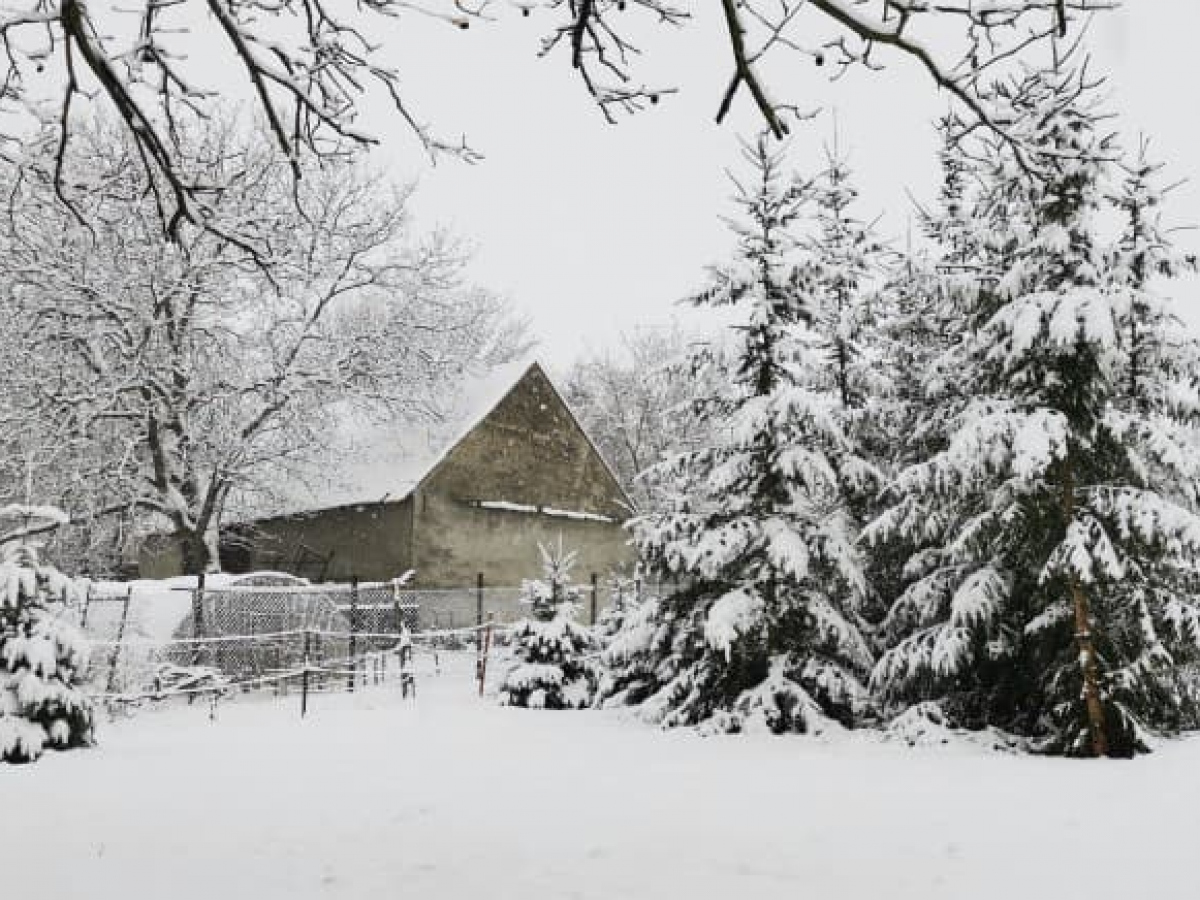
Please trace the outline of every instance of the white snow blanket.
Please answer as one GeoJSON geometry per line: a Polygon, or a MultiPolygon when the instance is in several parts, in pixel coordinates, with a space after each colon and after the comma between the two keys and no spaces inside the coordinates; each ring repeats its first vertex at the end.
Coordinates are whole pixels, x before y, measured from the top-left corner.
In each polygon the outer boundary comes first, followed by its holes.
{"type": "Polygon", "coordinates": [[[1136,762],[1086,762],[1007,755],[972,744],[913,748],[867,735],[829,738],[701,737],[643,727],[619,712],[551,712],[506,708],[474,695],[470,654],[443,662],[440,679],[420,654],[416,702],[401,700],[397,686],[310,698],[308,718],[299,720],[297,698],[249,698],[223,705],[210,723],[206,704],[146,713],[103,729],[99,749],[49,755],[32,767],[0,767],[2,897],[35,900],[329,900],[535,900],[651,898],[790,900],[1012,900],[1018,898],[1195,900],[1194,845],[1200,810],[1200,740],[1177,741],[1136,762]]]}

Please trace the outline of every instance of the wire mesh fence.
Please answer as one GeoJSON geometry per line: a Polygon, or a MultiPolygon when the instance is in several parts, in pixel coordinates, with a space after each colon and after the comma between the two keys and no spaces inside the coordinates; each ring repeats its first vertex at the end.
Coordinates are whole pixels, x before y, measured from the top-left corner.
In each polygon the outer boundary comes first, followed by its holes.
{"type": "Polygon", "coordinates": [[[326,680],[325,675],[342,675],[351,689],[361,666],[366,676],[387,666],[388,655],[405,633],[418,629],[417,608],[399,595],[393,583],[309,585],[267,583],[207,588],[202,580],[193,588],[174,588],[156,584],[91,586],[80,617],[93,648],[86,679],[93,693],[109,697],[151,695],[206,686],[274,687],[286,692],[290,678],[302,668],[320,668],[317,687],[326,680]]]}
{"type": "MultiPolygon", "coordinates": [[[[202,579],[190,586],[172,586],[162,582],[95,585],[89,590],[80,617],[94,648],[86,679],[94,695],[117,701],[234,691],[269,690],[282,694],[296,689],[302,679],[307,691],[383,681],[401,676],[399,647],[404,639],[431,650],[482,648],[482,630],[491,622],[497,643],[505,643],[506,626],[527,614],[520,587],[488,585],[481,575],[473,586],[454,588],[421,588],[397,581],[308,584],[291,577],[248,576],[209,585],[202,579]]],[[[593,623],[614,588],[594,575],[582,587],[581,620],[593,623]]]]}
{"type": "MultiPolygon", "coordinates": [[[[475,585],[444,588],[405,588],[400,592],[406,601],[418,608],[420,627],[428,629],[452,629],[481,624],[489,617],[497,623],[510,624],[526,616],[529,609],[520,601],[524,590],[519,586],[492,586],[482,576],[475,585]]],[[[579,620],[587,624],[595,624],[602,610],[611,602],[615,587],[611,579],[592,575],[577,586],[580,593],[579,620]]],[[[633,588],[647,597],[670,586],[662,583],[638,580],[627,579],[633,588]]]]}

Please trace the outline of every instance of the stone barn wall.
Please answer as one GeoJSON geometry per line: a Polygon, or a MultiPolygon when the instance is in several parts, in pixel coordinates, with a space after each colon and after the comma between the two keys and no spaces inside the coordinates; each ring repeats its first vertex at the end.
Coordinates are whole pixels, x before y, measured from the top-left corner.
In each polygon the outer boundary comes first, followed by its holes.
{"type": "Polygon", "coordinates": [[[361,580],[380,581],[398,577],[411,567],[412,525],[412,504],[410,498],[400,502],[365,504],[334,508],[263,520],[231,530],[223,540],[223,565],[231,572],[278,570],[317,580],[346,581],[357,575],[361,580]]]}
{"type": "Polygon", "coordinates": [[[483,573],[487,584],[495,586],[518,586],[523,579],[541,577],[542,567],[538,544],[556,545],[561,536],[564,549],[578,552],[572,578],[583,584],[593,572],[603,578],[616,569],[630,568],[635,558],[625,531],[619,524],[566,518],[500,509],[481,508],[435,494],[421,495],[417,498],[419,528],[415,536],[414,552],[415,584],[423,588],[460,587],[474,584],[479,573],[483,573]]]}

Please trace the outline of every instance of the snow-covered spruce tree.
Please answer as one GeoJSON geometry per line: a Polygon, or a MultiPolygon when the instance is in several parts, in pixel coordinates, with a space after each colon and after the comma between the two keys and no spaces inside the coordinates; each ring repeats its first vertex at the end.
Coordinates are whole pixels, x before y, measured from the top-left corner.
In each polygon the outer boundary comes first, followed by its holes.
{"type": "Polygon", "coordinates": [[[865,587],[846,497],[875,476],[871,467],[856,456],[844,431],[837,392],[808,385],[803,377],[818,365],[822,348],[810,330],[818,285],[791,230],[805,211],[813,189],[785,173],[782,155],[761,139],[743,150],[754,180],[734,181],[740,218],[730,224],[739,242],[736,263],[714,271],[712,284],[695,298],[696,304],[737,305],[747,314],[734,352],[698,352],[693,365],[723,368],[715,394],[696,403],[696,412],[711,436],[711,444],[663,463],[651,473],[674,496],[670,510],[634,521],[635,539],[650,571],[682,585],[660,600],[646,602],[616,638],[630,669],[615,674],[628,702],[641,702],[643,715],[666,726],[701,724],[711,730],[813,731],[832,719],[852,725],[867,705],[864,680],[873,659],[858,614],[865,587]]]}
{"type": "Polygon", "coordinates": [[[595,639],[590,629],[578,623],[576,619],[583,590],[572,583],[570,572],[577,554],[564,551],[561,538],[557,547],[549,548],[539,545],[544,571],[541,579],[523,581],[521,601],[529,607],[529,616],[516,624],[512,632],[511,644],[513,663],[505,674],[499,693],[502,705],[552,709],[582,708],[591,702],[595,684],[594,667],[588,657],[595,651],[595,639]]]}
{"type": "Polygon", "coordinates": [[[1137,155],[1123,164],[1124,176],[1110,200],[1123,215],[1124,226],[1108,267],[1111,279],[1128,296],[1120,319],[1120,336],[1125,349],[1126,367],[1117,389],[1123,403],[1143,413],[1172,401],[1161,392],[1198,377],[1196,341],[1171,308],[1171,303],[1155,291],[1155,279],[1172,278],[1196,267],[1196,258],[1177,249],[1161,216],[1171,186],[1160,183],[1164,166],[1149,159],[1147,140],[1141,140],[1137,155]],[[1147,376],[1147,372],[1165,374],[1167,378],[1147,376]]]}
{"type": "Polygon", "coordinates": [[[896,462],[912,463],[944,447],[945,437],[939,417],[929,415],[931,408],[940,411],[956,404],[946,401],[961,398],[955,378],[943,376],[937,365],[964,333],[961,296],[978,291],[978,236],[968,195],[969,163],[954,144],[954,122],[948,118],[939,123],[944,143],[939,153],[943,177],[936,207],[919,211],[918,223],[926,245],[909,244],[883,291],[890,296],[889,316],[883,324],[895,410],[887,423],[896,462]]]}
{"type": "Polygon", "coordinates": [[[963,294],[963,340],[948,351],[941,370],[956,373],[961,401],[930,413],[945,418],[946,447],[901,472],[893,486],[895,503],[866,530],[875,542],[898,536],[920,547],[906,566],[910,584],[891,609],[885,627],[895,643],[873,670],[872,683],[895,710],[915,701],[936,701],[951,724],[972,727],[992,725],[1030,737],[1035,748],[1068,754],[1128,756],[1147,749],[1147,730],[1176,728],[1191,714],[1179,690],[1177,661],[1196,649],[1200,609],[1194,602],[1200,527],[1193,504],[1198,472],[1190,423],[1199,408],[1196,387],[1162,366],[1142,365],[1148,394],[1173,399],[1150,410],[1120,402],[1131,356],[1122,331],[1132,300],[1109,269],[1112,256],[1094,230],[1114,152],[1113,139],[1099,132],[1098,100],[1083,71],[1036,70],[999,90],[1028,147],[1038,148],[1038,177],[1032,178],[1004,145],[991,144],[975,215],[983,230],[977,264],[987,288],[963,294]]]}
{"type": "Polygon", "coordinates": [[[75,599],[76,583],[51,567],[39,564],[35,548],[21,540],[30,520],[63,519],[62,514],[45,508],[12,505],[0,508],[0,521],[18,520],[23,523],[0,538],[0,762],[21,763],[36,760],[46,748],[67,749],[91,744],[93,731],[93,712],[89,699],[82,693],[80,684],[88,658],[88,648],[68,609],[75,599]]]}
{"type": "MultiPolygon", "coordinates": [[[[953,142],[953,121],[947,118],[940,123],[944,143],[939,153],[943,176],[937,204],[928,209],[918,209],[919,239],[910,234],[906,249],[887,270],[887,279],[879,291],[886,297],[876,339],[886,354],[881,369],[887,373],[887,393],[873,397],[878,412],[872,425],[875,436],[874,454],[879,465],[891,475],[946,448],[949,424],[966,399],[954,369],[945,365],[949,351],[966,333],[963,296],[973,296],[979,289],[977,251],[978,237],[969,195],[970,165],[953,142]]],[[[919,547],[909,535],[891,533],[886,541],[876,539],[870,547],[870,583],[876,599],[885,611],[905,588],[905,565],[919,547]]],[[[887,506],[887,496],[882,491],[873,498],[865,518],[879,515],[887,506]]]]}
{"type": "MultiPolygon", "coordinates": [[[[1200,342],[1178,317],[1169,298],[1159,292],[1160,283],[1197,268],[1197,258],[1176,248],[1162,214],[1172,185],[1162,183],[1163,165],[1148,158],[1148,141],[1141,140],[1136,156],[1121,164],[1125,174],[1111,201],[1123,214],[1124,227],[1110,261],[1109,274],[1118,292],[1124,294],[1117,330],[1124,349],[1124,371],[1118,378],[1115,406],[1132,416],[1128,424],[1139,433],[1138,446],[1157,439],[1145,422],[1168,432],[1170,443],[1159,448],[1181,456],[1165,466],[1146,455],[1146,480],[1164,495],[1194,512],[1200,510],[1200,342]]],[[[1148,639],[1161,631],[1182,684],[1171,685],[1184,693],[1178,700],[1180,727],[1200,727],[1200,622],[1194,617],[1195,604],[1180,604],[1172,594],[1200,598],[1200,574],[1176,570],[1143,589],[1161,592],[1150,608],[1165,609],[1165,618],[1144,623],[1148,639]]]]}
{"type": "MultiPolygon", "coordinates": [[[[886,476],[894,471],[897,439],[903,432],[908,405],[898,391],[906,372],[901,355],[906,344],[893,327],[901,316],[902,285],[894,275],[894,255],[883,244],[871,224],[857,216],[858,194],[848,159],[836,144],[826,149],[826,164],[814,180],[816,231],[806,243],[806,264],[814,283],[812,333],[818,353],[807,355],[803,383],[836,397],[839,426],[856,452],[886,476]]],[[[871,478],[843,490],[849,521],[855,534],[878,512],[882,478],[871,478]]],[[[896,562],[877,552],[866,557],[866,582],[871,588],[862,612],[870,621],[878,621],[885,611],[880,588],[895,579],[896,562]]]]}
{"type": "Polygon", "coordinates": [[[811,330],[826,354],[809,378],[816,384],[825,383],[834,391],[843,410],[863,412],[855,418],[855,428],[862,428],[877,417],[867,408],[875,398],[887,393],[884,345],[879,340],[878,323],[886,314],[887,295],[870,289],[870,282],[883,267],[883,248],[871,225],[855,217],[854,208],[858,195],[847,159],[836,147],[827,151],[827,164],[814,181],[815,216],[818,228],[808,244],[808,263],[814,283],[811,330]]]}

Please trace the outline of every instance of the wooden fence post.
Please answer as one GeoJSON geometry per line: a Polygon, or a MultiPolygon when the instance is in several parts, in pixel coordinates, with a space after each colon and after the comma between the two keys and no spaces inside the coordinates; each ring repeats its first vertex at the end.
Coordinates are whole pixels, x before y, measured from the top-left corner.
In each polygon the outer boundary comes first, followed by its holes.
{"type": "Polygon", "coordinates": [[[88,614],[92,598],[93,590],[93,584],[89,582],[86,591],[81,617],[80,630],[86,632],[88,614]]]}
{"type": "Polygon", "coordinates": [[[403,615],[400,598],[400,590],[398,585],[393,585],[393,596],[395,624],[394,631],[397,635],[401,633],[404,626],[403,615]]]}
{"type": "MultiPolygon", "coordinates": [[[[198,640],[204,636],[203,607],[206,577],[205,573],[200,573],[197,580],[197,586],[193,594],[192,602],[193,612],[193,638],[198,640]]],[[[199,663],[203,645],[197,641],[192,656],[192,664],[196,665],[199,663]]]]}
{"type": "Polygon", "coordinates": [[[349,623],[349,636],[348,653],[349,659],[347,688],[349,692],[354,692],[357,671],[356,666],[356,629],[358,606],[358,575],[351,575],[351,593],[349,623]]]}
{"type": "MultiPolygon", "coordinates": [[[[396,635],[404,635],[404,614],[400,607],[400,585],[392,581],[391,592],[391,598],[396,607],[396,635]]],[[[383,677],[384,683],[388,682],[388,654],[385,653],[378,659],[383,666],[383,677]]],[[[403,684],[401,684],[401,694],[403,694],[403,684]]]]}
{"type": "Polygon", "coordinates": [[[114,693],[116,683],[116,676],[120,653],[126,630],[133,589],[131,584],[127,590],[118,627],[116,638],[109,662],[109,672],[106,684],[106,694],[114,693]]]}
{"type": "Polygon", "coordinates": [[[402,632],[398,648],[398,659],[402,697],[406,699],[411,695],[415,700],[415,674],[413,670],[413,647],[409,633],[406,628],[402,632]]]}
{"type": "Polygon", "coordinates": [[[590,575],[591,588],[590,609],[590,624],[595,625],[597,620],[598,598],[598,577],[595,572],[590,575]]]}
{"type": "MultiPolygon", "coordinates": [[[[329,688],[331,681],[331,676],[319,666],[325,662],[326,651],[322,643],[322,635],[314,632],[311,636],[311,647],[308,655],[311,661],[317,661],[321,677],[315,681],[314,686],[322,690],[329,688]]],[[[309,624],[304,627],[307,633],[309,624]]],[[[310,636],[306,634],[306,642],[310,636]]]]}
{"type": "MultiPolygon", "coordinates": [[[[476,592],[476,628],[479,629],[483,625],[484,617],[484,573],[477,573],[476,592]]],[[[477,629],[476,636],[477,651],[482,651],[482,634],[477,629]]]]}
{"type": "Polygon", "coordinates": [[[480,697],[483,697],[485,686],[487,664],[491,643],[493,623],[493,615],[489,613],[486,627],[481,634],[482,642],[482,647],[479,659],[478,667],[478,692],[480,697]]]}
{"type": "Polygon", "coordinates": [[[304,631],[303,656],[302,685],[301,698],[301,718],[306,717],[309,685],[309,661],[311,646],[311,631],[306,627],[304,631]]]}

